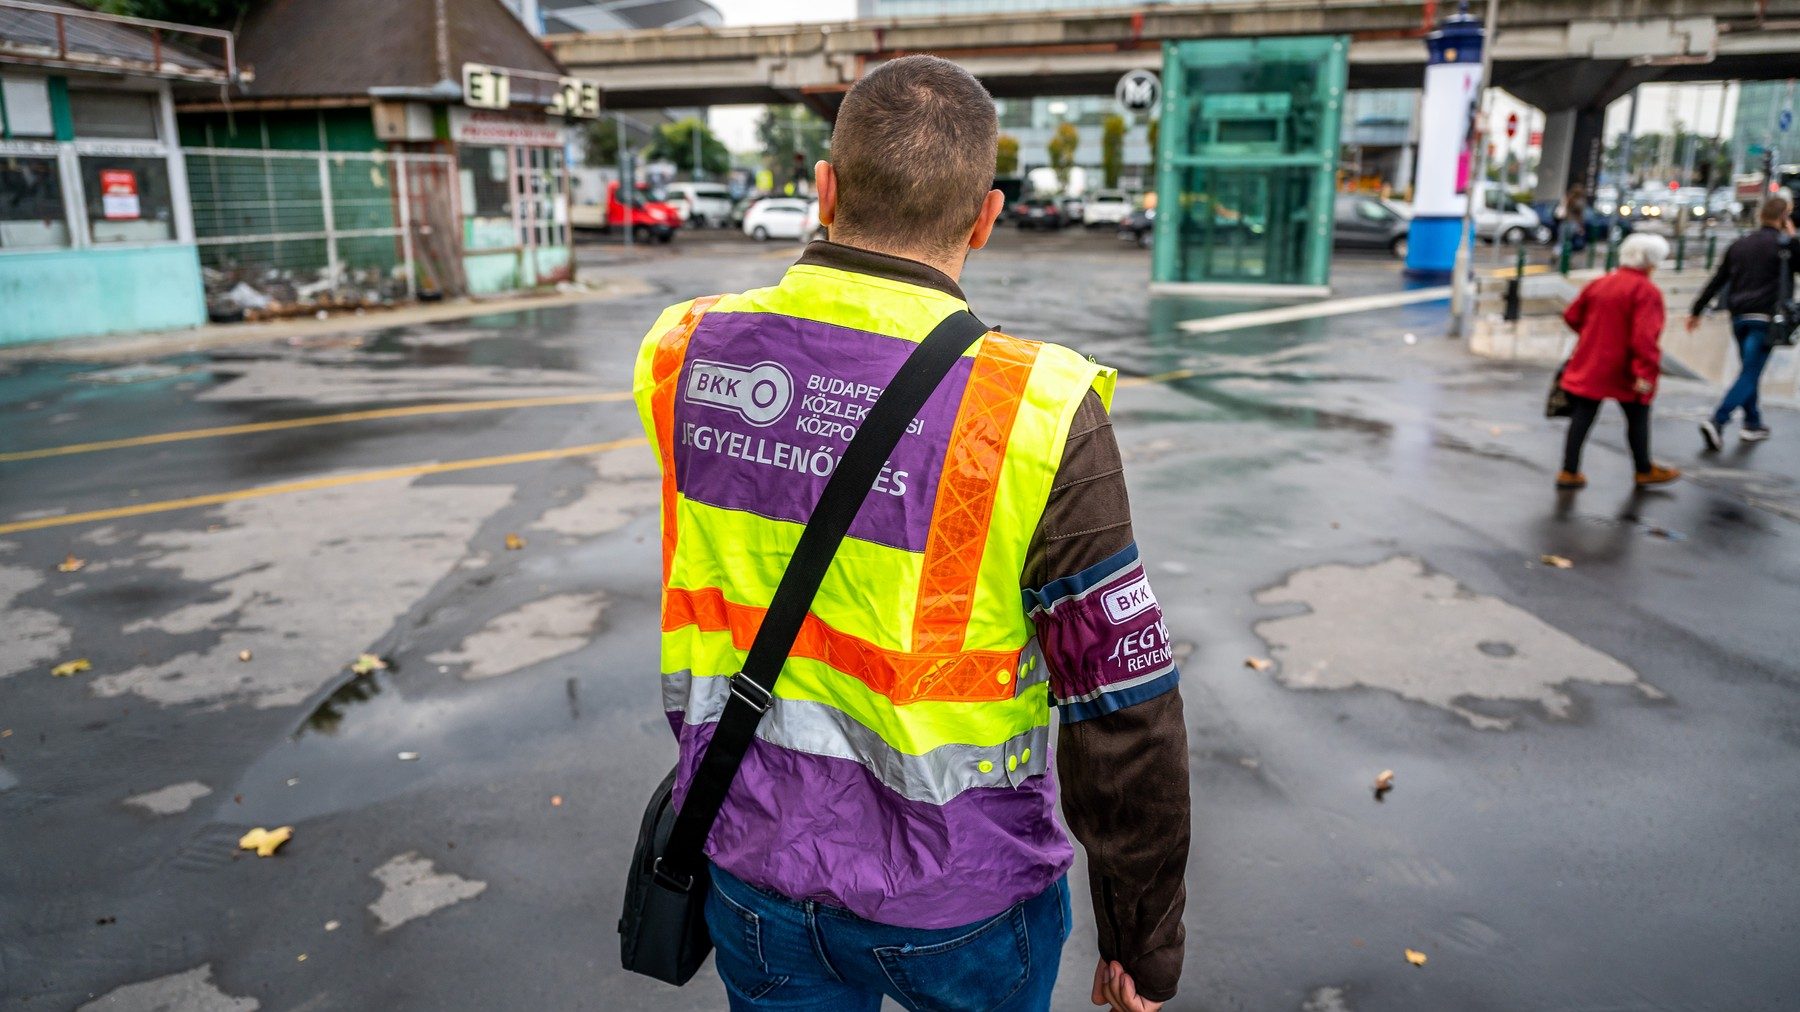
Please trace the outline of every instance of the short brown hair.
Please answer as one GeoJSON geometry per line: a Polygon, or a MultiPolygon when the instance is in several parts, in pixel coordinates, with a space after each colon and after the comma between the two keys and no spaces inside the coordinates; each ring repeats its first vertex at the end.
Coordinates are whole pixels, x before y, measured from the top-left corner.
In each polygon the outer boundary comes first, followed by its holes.
{"type": "Polygon", "coordinates": [[[1780,196],[1771,196],[1763,205],[1759,214],[1759,222],[1763,225],[1779,225],[1788,214],[1790,209],[1789,201],[1780,196]]]}
{"type": "Polygon", "coordinates": [[[995,104],[986,89],[962,67],[937,57],[916,54],[882,64],[857,83],[844,98],[831,140],[830,159],[838,184],[836,223],[845,237],[951,254],[962,247],[994,179],[998,125],[995,104]]]}

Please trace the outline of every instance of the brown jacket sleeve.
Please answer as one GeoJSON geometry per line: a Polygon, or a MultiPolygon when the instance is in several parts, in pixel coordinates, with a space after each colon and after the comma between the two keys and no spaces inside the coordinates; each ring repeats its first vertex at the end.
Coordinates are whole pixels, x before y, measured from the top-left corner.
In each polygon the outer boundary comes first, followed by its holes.
{"type": "MultiPolygon", "coordinates": [[[[1176,994],[1184,956],[1185,871],[1190,837],[1189,777],[1186,726],[1178,687],[1154,696],[1078,720],[1063,719],[1058,736],[1057,769],[1065,819],[1087,854],[1090,890],[1099,933],[1100,957],[1123,963],[1144,998],[1165,1002],[1176,994]]],[[[1027,558],[1024,586],[1034,590],[1090,570],[1134,545],[1120,454],[1102,402],[1091,391],[1077,411],[1053,488],[1027,558]]]]}

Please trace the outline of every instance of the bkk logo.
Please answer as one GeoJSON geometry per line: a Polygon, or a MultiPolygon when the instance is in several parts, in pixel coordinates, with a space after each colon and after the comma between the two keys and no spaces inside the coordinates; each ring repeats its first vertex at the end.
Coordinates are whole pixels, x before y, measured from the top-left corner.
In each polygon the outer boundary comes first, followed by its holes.
{"type": "Polygon", "coordinates": [[[736,412],[752,425],[767,426],[777,421],[787,413],[793,398],[793,382],[788,372],[779,364],[765,361],[749,368],[729,364],[695,360],[691,367],[686,393],[690,401],[736,412]]]}
{"type": "Polygon", "coordinates": [[[1105,592],[1103,602],[1107,614],[1114,624],[1120,624],[1155,606],[1156,602],[1146,576],[1140,575],[1136,580],[1105,592]]]}

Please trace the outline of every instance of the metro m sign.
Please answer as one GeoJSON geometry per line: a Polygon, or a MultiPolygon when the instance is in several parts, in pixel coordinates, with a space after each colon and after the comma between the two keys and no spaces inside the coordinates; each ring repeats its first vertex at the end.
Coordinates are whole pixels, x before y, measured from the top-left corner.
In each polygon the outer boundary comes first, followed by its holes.
{"type": "Polygon", "coordinates": [[[510,105],[510,83],[507,74],[502,70],[475,63],[465,63],[463,67],[463,96],[466,105],[477,108],[504,109],[510,105]]]}
{"type": "Polygon", "coordinates": [[[1136,115],[1155,112],[1160,100],[1160,80],[1153,72],[1146,70],[1133,70],[1121,77],[1115,88],[1115,98],[1120,107],[1128,113],[1136,115]]]}

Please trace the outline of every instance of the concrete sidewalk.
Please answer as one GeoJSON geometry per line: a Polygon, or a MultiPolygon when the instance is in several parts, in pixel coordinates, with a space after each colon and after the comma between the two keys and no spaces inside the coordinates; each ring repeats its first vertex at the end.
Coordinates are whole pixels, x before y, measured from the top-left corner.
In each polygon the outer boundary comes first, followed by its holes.
{"type": "Polygon", "coordinates": [[[0,360],[128,361],[158,358],[227,346],[278,341],[293,341],[389,328],[399,328],[487,315],[560,308],[590,302],[641,296],[653,289],[638,277],[621,277],[565,286],[542,292],[490,298],[466,297],[435,303],[413,303],[389,309],[342,311],[316,317],[303,317],[257,323],[213,324],[181,330],[116,334],[0,347],[0,360]]]}

